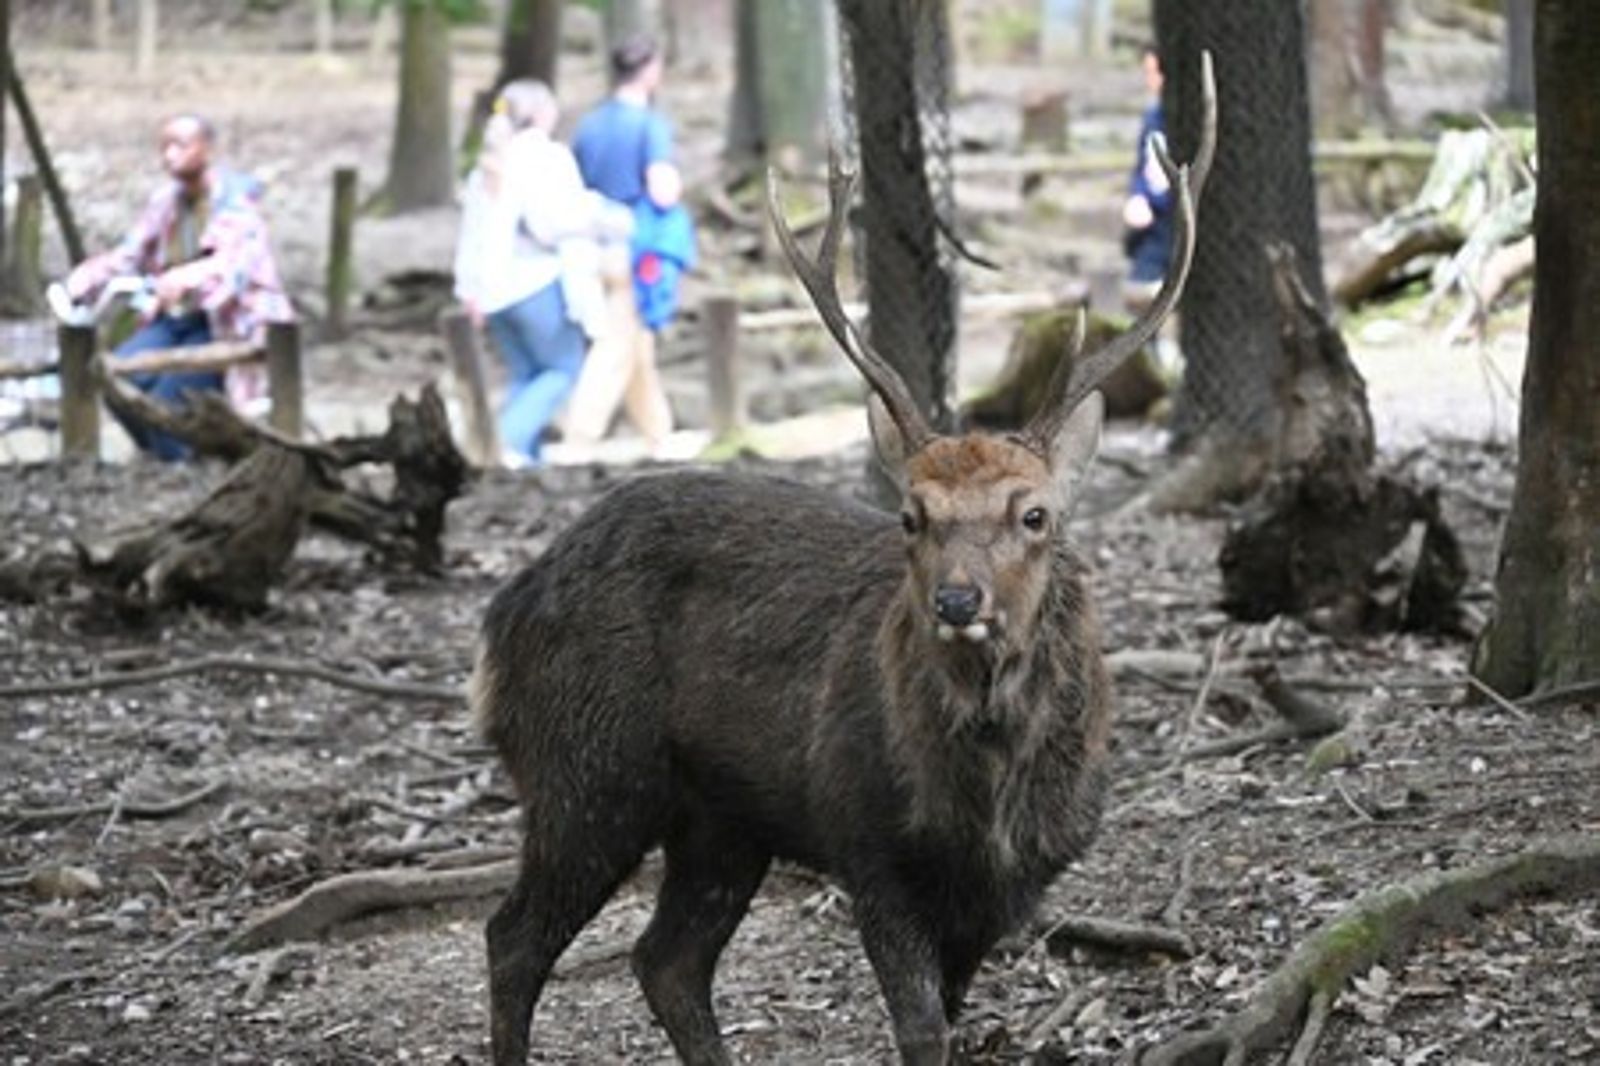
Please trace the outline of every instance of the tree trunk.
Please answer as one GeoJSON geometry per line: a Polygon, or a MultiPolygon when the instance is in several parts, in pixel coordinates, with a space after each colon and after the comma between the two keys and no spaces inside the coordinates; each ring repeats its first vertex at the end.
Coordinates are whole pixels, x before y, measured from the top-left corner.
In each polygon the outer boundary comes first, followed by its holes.
{"type": "Polygon", "coordinates": [[[1535,105],[1534,46],[1534,16],[1535,0],[1506,0],[1505,8],[1506,22],[1506,107],[1516,110],[1531,112],[1535,105]]]}
{"type": "Polygon", "coordinates": [[[1589,0],[1536,0],[1535,23],[1538,180],[1534,227],[1537,250],[1529,350],[1522,390],[1517,477],[1497,570],[1495,615],[1476,648],[1474,673],[1508,699],[1600,675],[1600,541],[1595,536],[1595,517],[1600,514],[1600,419],[1595,418],[1594,399],[1600,395],[1600,211],[1592,194],[1600,185],[1600,100],[1593,91],[1593,73],[1600,61],[1600,6],[1589,0]]]}
{"type": "Polygon", "coordinates": [[[1181,334],[1187,365],[1175,410],[1175,439],[1187,444],[1208,430],[1242,441],[1264,441],[1274,432],[1279,415],[1275,390],[1283,365],[1266,245],[1285,242],[1293,248],[1309,292],[1319,305],[1326,304],[1311,161],[1303,23],[1299,4],[1271,0],[1236,0],[1226,4],[1155,0],[1155,25],[1167,75],[1165,105],[1174,159],[1191,159],[1200,132],[1200,51],[1210,49],[1215,59],[1220,130],[1214,168],[1198,209],[1198,240],[1193,267],[1180,309],[1181,334]]]}
{"type": "Polygon", "coordinates": [[[760,95],[760,65],[758,35],[758,0],[735,0],[734,12],[735,50],[735,82],[730,96],[727,131],[724,154],[729,163],[736,167],[756,165],[765,155],[765,136],[760,95]]]}
{"type": "Polygon", "coordinates": [[[731,32],[734,26],[734,8],[740,5],[734,0],[669,0],[666,10],[668,51],[680,69],[724,69],[730,54],[731,32]]]}
{"type": "Polygon", "coordinates": [[[447,17],[436,3],[406,5],[402,30],[398,107],[386,192],[386,208],[396,213],[449,204],[454,190],[452,147],[450,132],[451,78],[450,37],[447,17]]]}
{"type": "Polygon", "coordinates": [[[755,63],[759,85],[760,123],[765,160],[793,170],[825,164],[829,139],[828,103],[836,88],[834,77],[838,65],[834,45],[838,37],[830,4],[812,0],[763,0],[749,5],[755,24],[755,63]]]}
{"type": "Polygon", "coordinates": [[[501,40],[500,65],[495,84],[495,91],[516,79],[530,78],[542,81],[555,90],[557,84],[558,59],[561,37],[562,0],[511,0],[507,8],[501,40]]]}
{"type": "Polygon", "coordinates": [[[137,0],[137,14],[135,52],[135,71],[141,77],[148,77],[153,73],[159,28],[159,16],[157,0],[137,0]]]}
{"type": "Polygon", "coordinates": [[[1332,138],[1351,135],[1359,129],[1361,122],[1355,66],[1351,60],[1349,6],[1346,0],[1310,0],[1308,5],[1310,24],[1310,52],[1314,77],[1313,94],[1314,127],[1318,136],[1332,138]]]}
{"type": "Polygon", "coordinates": [[[1359,82],[1367,121],[1388,125],[1392,122],[1393,109],[1387,85],[1386,40],[1391,17],[1392,0],[1359,0],[1357,57],[1359,61],[1359,82]]]}
{"type": "Polygon", "coordinates": [[[870,311],[870,338],[874,347],[903,377],[914,399],[936,428],[949,428],[953,422],[952,399],[955,378],[957,289],[954,273],[946,264],[939,248],[937,207],[930,184],[918,85],[916,20],[927,17],[929,5],[917,0],[841,0],[839,8],[849,32],[862,188],[866,286],[870,311]]]}
{"type": "Polygon", "coordinates": [[[641,34],[651,36],[660,41],[663,27],[662,0],[604,0],[604,25],[608,49],[630,36],[641,34]]]}
{"type": "MultiPolygon", "coordinates": [[[[10,0],[0,0],[0,193],[3,193],[4,177],[8,172],[5,147],[7,142],[5,133],[6,97],[12,80],[14,59],[10,46],[11,15],[10,0]]],[[[3,195],[0,195],[0,262],[4,262],[8,251],[7,232],[3,195]]],[[[3,279],[0,279],[0,288],[3,288],[3,279]]]]}

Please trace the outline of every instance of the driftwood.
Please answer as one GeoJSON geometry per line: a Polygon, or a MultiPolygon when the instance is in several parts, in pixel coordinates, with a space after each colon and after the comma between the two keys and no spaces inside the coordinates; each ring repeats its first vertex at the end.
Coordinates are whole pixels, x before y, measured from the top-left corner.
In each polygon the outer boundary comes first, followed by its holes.
{"type": "Polygon", "coordinates": [[[361,871],[340,875],[314,885],[305,892],[251,919],[229,942],[228,950],[244,954],[287,942],[315,939],[340,924],[371,912],[493,895],[508,888],[515,879],[520,862],[516,859],[472,867],[440,871],[388,870],[361,871]]]}
{"type": "Polygon", "coordinates": [[[107,404],[122,416],[181,437],[199,454],[239,464],[220,487],[193,512],[164,527],[110,547],[82,550],[85,571],[94,583],[130,603],[157,606],[178,602],[217,603],[249,609],[260,607],[306,524],[369,547],[382,565],[436,571],[441,565],[445,507],[460,493],[469,472],[453,441],[444,404],[430,384],[415,402],[398,396],[390,406],[390,426],[383,436],[336,439],[319,445],[304,444],[242,417],[217,393],[189,393],[185,408],[158,404],[96,363],[96,370],[107,404]],[[346,483],[340,472],[362,464],[385,464],[393,468],[393,488],[386,499],[346,483]]]}
{"type": "Polygon", "coordinates": [[[1282,248],[1273,253],[1275,287],[1283,323],[1286,364],[1279,407],[1284,414],[1277,440],[1274,471],[1230,523],[1220,554],[1225,610],[1241,620],[1263,621],[1279,614],[1293,614],[1332,632],[1388,629],[1449,630],[1458,626],[1458,597],[1466,576],[1464,558],[1454,534],[1441,518],[1436,489],[1423,490],[1373,471],[1374,437],[1363,382],[1340,337],[1300,281],[1292,255],[1282,248]]]}
{"type": "MultiPolygon", "coordinates": [[[[1295,950],[1276,971],[1259,986],[1242,1009],[1209,1030],[1181,1035],[1146,1052],[1139,1060],[1145,1066],[1198,1066],[1204,1064],[1245,1062],[1250,1055],[1285,1042],[1309,1007],[1305,1028],[1316,1027],[1332,1007],[1347,980],[1382,960],[1399,955],[1426,932],[1458,929],[1475,913],[1520,897],[1546,893],[1570,896],[1591,892],[1600,886],[1600,837],[1589,835],[1551,839],[1520,852],[1466,868],[1428,873],[1364,894],[1295,950]]],[[[1314,1042],[1314,1035],[1298,1042],[1307,1050],[1314,1042]]]]}

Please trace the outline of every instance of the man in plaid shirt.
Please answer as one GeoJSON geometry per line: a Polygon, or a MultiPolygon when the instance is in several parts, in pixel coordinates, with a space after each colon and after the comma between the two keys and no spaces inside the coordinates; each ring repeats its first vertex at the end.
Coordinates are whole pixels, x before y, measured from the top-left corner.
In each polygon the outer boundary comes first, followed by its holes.
{"type": "MultiPolygon", "coordinates": [[[[66,279],[68,293],[76,302],[91,299],[112,277],[140,274],[150,280],[152,296],[138,331],[113,353],[124,357],[142,351],[200,345],[215,340],[261,340],[268,323],[290,321],[294,315],[271,252],[265,220],[259,208],[261,184],[249,176],[216,166],[211,159],[215,136],[211,124],[195,114],[171,117],[161,128],[161,164],[171,179],[154,193],[134,227],[114,249],[84,261],[66,279]]],[[[185,390],[223,390],[225,377],[217,372],[174,372],[135,376],[134,383],[152,397],[179,407],[185,390]]],[[[185,458],[188,446],[172,436],[124,420],[124,426],[141,448],[166,461],[185,458]]],[[[226,383],[232,400],[243,405],[262,393],[260,369],[253,366],[230,369],[226,383]]]]}

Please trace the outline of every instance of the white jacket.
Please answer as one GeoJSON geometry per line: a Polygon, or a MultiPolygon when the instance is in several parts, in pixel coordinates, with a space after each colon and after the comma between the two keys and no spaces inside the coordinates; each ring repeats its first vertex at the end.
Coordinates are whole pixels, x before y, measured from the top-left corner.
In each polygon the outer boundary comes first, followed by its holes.
{"type": "Polygon", "coordinates": [[[507,145],[498,195],[490,195],[483,174],[475,169],[468,179],[463,196],[463,213],[455,259],[455,293],[460,300],[473,302],[482,313],[491,314],[522,301],[560,278],[571,318],[595,336],[604,317],[604,302],[598,270],[600,240],[626,237],[632,218],[584,186],[571,150],[535,127],[519,132],[507,145]]]}

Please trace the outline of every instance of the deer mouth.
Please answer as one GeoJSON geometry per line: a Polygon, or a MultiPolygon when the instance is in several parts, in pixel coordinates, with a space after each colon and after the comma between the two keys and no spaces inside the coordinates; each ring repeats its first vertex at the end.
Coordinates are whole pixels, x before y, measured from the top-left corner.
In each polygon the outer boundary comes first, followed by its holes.
{"type": "Polygon", "coordinates": [[[980,619],[963,626],[957,626],[942,622],[938,624],[936,630],[938,638],[944,643],[954,643],[958,640],[977,645],[981,645],[998,638],[1002,631],[1003,618],[980,619]]]}

